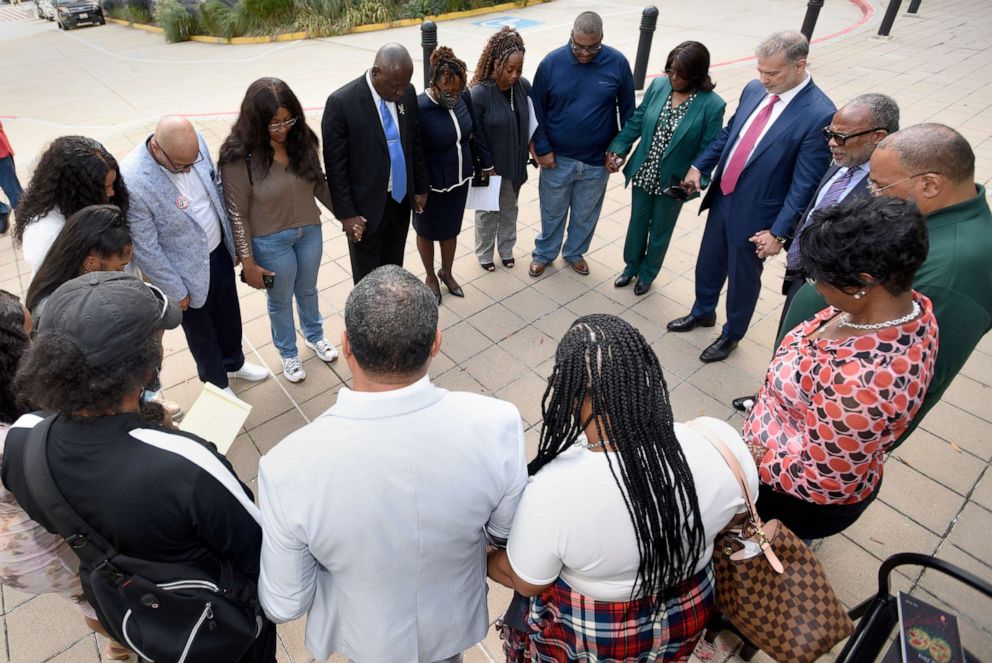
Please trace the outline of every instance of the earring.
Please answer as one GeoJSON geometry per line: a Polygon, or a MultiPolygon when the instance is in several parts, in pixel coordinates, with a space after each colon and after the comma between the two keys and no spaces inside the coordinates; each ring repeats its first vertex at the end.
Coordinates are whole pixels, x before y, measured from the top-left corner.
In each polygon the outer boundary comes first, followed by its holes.
{"type": "Polygon", "coordinates": [[[858,300],[865,296],[868,292],[865,290],[861,290],[853,295],[854,299],[858,300]]]}

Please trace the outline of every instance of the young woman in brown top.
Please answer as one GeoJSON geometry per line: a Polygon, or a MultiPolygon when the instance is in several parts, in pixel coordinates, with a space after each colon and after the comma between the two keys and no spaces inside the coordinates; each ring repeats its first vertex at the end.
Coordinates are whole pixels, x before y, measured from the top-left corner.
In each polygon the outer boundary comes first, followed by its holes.
{"type": "Polygon", "coordinates": [[[318,199],[330,211],[331,202],[326,180],[319,164],[317,135],[307,126],[301,104],[286,83],[276,78],[262,78],[251,84],[243,101],[238,119],[221,148],[219,160],[225,200],[238,257],[243,265],[243,280],[254,288],[266,288],[273,341],[282,359],[284,376],[291,382],[302,381],[307,376],[298,355],[292,304],[295,295],[302,333],[308,346],[326,363],[336,359],[338,350],[324,337],[316,284],[323,248],[318,199]]]}

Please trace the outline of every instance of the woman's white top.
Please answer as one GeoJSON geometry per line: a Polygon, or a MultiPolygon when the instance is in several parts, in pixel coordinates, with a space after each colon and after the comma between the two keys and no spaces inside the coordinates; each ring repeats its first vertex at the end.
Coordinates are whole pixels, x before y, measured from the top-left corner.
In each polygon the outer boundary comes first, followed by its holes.
{"type": "MultiPolygon", "coordinates": [[[[607,464],[608,454],[619,477],[619,455],[613,452],[594,452],[576,444],[540,470],[529,482],[515,515],[508,543],[509,561],[515,573],[530,584],[545,585],[554,582],[559,576],[575,590],[593,599],[612,602],[629,600],[636,581],[639,558],[635,532],[620,489],[607,464]]],[[[682,447],[693,478],[705,535],[705,548],[694,573],[703,569],[710,561],[715,537],[744,506],[738,483],[723,458],[699,430],[675,422],[675,434],[682,447]]],[[[739,433],[724,421],[702,416],[697,421],[707,424],[739,459],[755,496],[758,490],[759,480],[755,464],[739,433]]]]}
{"type": "Polygon", "coordinates": [[[25,261],[31,269],[31,280],[40,267],[57,237],[65,224],[66,219],[57,208],[53,208],[50,212],[28,224],[24,231],[22,241],[22,249],[25,261]]]}

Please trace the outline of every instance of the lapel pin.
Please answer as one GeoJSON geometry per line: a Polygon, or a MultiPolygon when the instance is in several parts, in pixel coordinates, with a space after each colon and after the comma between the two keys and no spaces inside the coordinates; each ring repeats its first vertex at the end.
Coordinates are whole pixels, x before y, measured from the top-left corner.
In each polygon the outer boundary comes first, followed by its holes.
{"type": "Polygon", "coordinates": [[[176,198],[176,205],[178,209],[184,210],[188,208],[190,204],[190,200],[185,195],[181,194],[176,198]]]}

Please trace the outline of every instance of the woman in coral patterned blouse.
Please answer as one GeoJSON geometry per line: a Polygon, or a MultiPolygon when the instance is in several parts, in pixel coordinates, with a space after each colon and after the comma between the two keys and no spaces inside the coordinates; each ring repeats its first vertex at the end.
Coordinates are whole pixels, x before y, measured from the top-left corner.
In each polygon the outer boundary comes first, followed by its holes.
{"type": "Polygon", "coordinates": [[[798,535],[806,540],[833,535],[852,525],[874,499],[881,484],[884,454],[910,423],[921,404],[932,376],[938,345],[938,332],[930,300],[910,288],[916,271],[926,258],[928,246],[925,222],[912,203],[892,198],[871,198],[845,202],[817,213],[800,237],[801,268],[830,306],[795,328],[782,340],[744,427],[744,436],[759,466],[761,483],[758,508],[762,518],[779,518],[798,535]]]}

